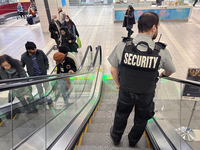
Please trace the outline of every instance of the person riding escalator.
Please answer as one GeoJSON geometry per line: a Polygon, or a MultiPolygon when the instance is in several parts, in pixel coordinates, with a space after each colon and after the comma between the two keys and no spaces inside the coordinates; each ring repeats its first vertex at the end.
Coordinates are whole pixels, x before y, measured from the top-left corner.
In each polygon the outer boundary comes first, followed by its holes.
{"type": "MultiPolygon", "coordinates": [[[[0,56],[0,78],[1,80],[8,79],[19,78],[23,78],[27,77],[25,70],[22,67],[22,66],[21,62],[15,59],[14,59],[8,55],[5,54],[5,55],[0,56]]],[[[31,104],[34,100],[33,96],[32,95],[32,88],[30,87],[21,87],[23,88],[19,88],[12,90],[9,91],[8,100],[9,98],[8,102],[11,103],[14,99],[16,97],[18,98],[22,105],[28,113],[36,113],[37,111],[37,107],[36,109],[35,105],[31,104]]]]}

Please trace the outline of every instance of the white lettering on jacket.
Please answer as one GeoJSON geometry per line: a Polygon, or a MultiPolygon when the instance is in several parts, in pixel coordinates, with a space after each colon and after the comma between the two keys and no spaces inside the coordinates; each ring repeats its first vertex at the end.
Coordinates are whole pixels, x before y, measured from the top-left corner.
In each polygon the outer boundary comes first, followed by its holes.
{"type": "Polygon", "coordinates": [[[134,54],[134,55],[131,53],[125,53],[124,58],[124,64],[131,65],[131,66],[135,66],[145,68],[150,68],[155,69],[158,59],[158,57],[152,56],[143,56],[134,54]]]}

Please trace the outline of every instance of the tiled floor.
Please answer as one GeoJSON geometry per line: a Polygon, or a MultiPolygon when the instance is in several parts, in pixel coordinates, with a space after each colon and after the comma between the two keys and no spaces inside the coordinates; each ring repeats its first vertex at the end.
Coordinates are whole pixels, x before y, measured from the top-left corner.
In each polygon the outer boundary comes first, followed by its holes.
{"type": "MultiPolygon", "coordinates": [[[[112,5],[103,5],[101,6],[83,6],[79,7],[75,6],[71,7],[71,11],[72,19],[75,23],[79,32],[82,43],[82,47],[78,52],[83,54],[88,45],[92,45],[94,51],[96,46],[101,45],[103,52],[103,67],[105,75],[110,73],[110,66],[107,60],[107,58],[118,42],[121,41],[121,37],[127,35],[127,31],[122,27],[122,23],[113,23],[112,5]]],[[[193,67],[200,67],[200,18],[199,16],[200,12],[200,7],[199,3],[193,9],[191,19],[187,22],[183,21],[181,22],[171,21],[160,22],[159,32],[162,36],[161,41],[167,44],[167,47],[171,53],[177,71],[171,76],[177,78],[186,79],[187,69],[193,67]]],[[[41,29],[40,24],[29,26],[25,26],[26,21],[23,19],[15,20],[17,19],[12,19],[0,26],[0,55],[5,54],[9,54],[15,58],[20,59],[22,53],[26,51],[24,46],[27,41],[32,41],[36,43],[38,49],[42,49],[46,52],[55,44],[54,40],[50,39],[50,34],[48,33],[43,34],[41,29]]],[[[179,128],[180,122],[178,120],[180,117],[180,111],[178,110],[180,107],[179,94],[181,90],[179,84],[173,84],[164,82],[167,87],[158,86],[156,96],[156,109],[163,112],[169,120],[169,122],[173,124],[175,128],[179,128]]],[[[187,124],[192,108],[193,102],[182,102],[182,121],[184,125],[187,124]]],[[[196,110],[194,116],[191,128],[200,129],[200,123],[199,110],[196,110]]],[[[134,31],[133,38],[138,33],[137,29],[137,25],[134,25],[134,31]]],[[[200,144],[190,143],[195,149],[200,146],[200,144]]]]}

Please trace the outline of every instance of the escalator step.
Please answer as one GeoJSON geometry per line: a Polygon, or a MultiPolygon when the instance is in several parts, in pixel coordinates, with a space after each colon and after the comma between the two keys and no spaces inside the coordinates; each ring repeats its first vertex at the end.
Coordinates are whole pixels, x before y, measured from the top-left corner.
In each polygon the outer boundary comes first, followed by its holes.
{"type": "MultiPolygon", "coordinates": [[[[110,134],[88,133],[84,133],[83,136],[82,142],[82,146],[99,146],[103,147],[105,146],[110,147],[114,147],[114,145],[112,139],[111,140],[110,134]]],[[[136,148],[144,149],[148,148],[147,143],[146,137],[147,136],[143,135],[135,147],[136,148]]],[[[121,141],[119,145],[116,147],[129,148],[128,135],[126,134],[125,133],[122,137],[121,141]]]]}
{"type": "Polygon", "coordinates": [[[101,104],[117,104],[117,99],[101,99],[100,105],[101,104]]]}
{"type": "Polygon", "coordinates": [[[116,84],[114,80],[112,79],[106,79],[108,80],[104,80],[104,85],[114,84],[115,85],[116,84]]]}
{"type": "MultiPolygon", "coordinates": [[[[108,124],[113,124],[114,120],[114,117],[104,116],[96,116],[98,117],[93,117],[91,121],[91,123],[108,124]]],[[[128,122],[128,124],[133,124],[133,118],[131,117],[129,117],[128,122]]]]}
{"type": "MultiPolygon", "coordinates": [[[[79,146],[75,149],[78,150],[142,150],[139,148],[127,148],[117,147],[113,147],[103,146],[105,147],[101,146],[96,147],[98,146],[79,146]]],[[[144,150],[150,150],[146,148],[147,149],[141,149],[144,150]]]]}
{"type": "Polygon", "coordinates": [[[96,111],[94,114],[95,117],[99,117],[104,116],[113,117],[114,119],[115,111],[96,111]]]}
{"type": "Polygon", "coordinates": [[[117,84],[104,84],[102,90],[103,91],[112,91],[113,92],[114,91],[118,93],[119,90],[117,88],[116,90],[117,84]]]}
{"type": "Polygon", "coordinates": [[[115,111],[116,109],[116,104],[101,104],[100,102],[99,108],[98,106],[97,111],[115,111]]]}
{"type": "MultiPolygon", "coordinates": [[[[95,124],[91,123],[93,124],[89,124],[87,129],[87,133],[110,133],[110,129],[112,125],[110,124],[95,124]]],[[[130,131],[133,125],[134,124],[128,124],[126,127],[125,131],[123,132],[126,134],[128,134],[130,131]]]]}
{"type": "Polygon", "coordinates": [[[118,99],[118,93],[116,92],[102,92],[101,99],[105,99],[116,100],[118,99]]]}
{"type": "MultiPolygon", "coordinates": [[[[96,117],[100,116],[104,116],[113,117],[114,119],[115,111],[99,111],[99,110],[95,112],[94,115],[94,116],[98,116],[96,117]]],[[[134,116],[134,111],[132,111],[132,113],[130,115],[131,118],[135,117],[134,116]]]]}

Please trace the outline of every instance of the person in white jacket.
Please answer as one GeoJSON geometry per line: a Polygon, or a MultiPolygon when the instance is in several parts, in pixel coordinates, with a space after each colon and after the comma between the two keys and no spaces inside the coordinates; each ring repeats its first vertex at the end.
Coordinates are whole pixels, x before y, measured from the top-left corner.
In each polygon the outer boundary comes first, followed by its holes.
{"type": "Polygon", "coordinates": [[[66,16],[65,12],[63,12],[61,7],[58,7],[58,19],[61,23],[62,24],[65,20],[65,16],[66,16]]]}

